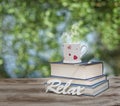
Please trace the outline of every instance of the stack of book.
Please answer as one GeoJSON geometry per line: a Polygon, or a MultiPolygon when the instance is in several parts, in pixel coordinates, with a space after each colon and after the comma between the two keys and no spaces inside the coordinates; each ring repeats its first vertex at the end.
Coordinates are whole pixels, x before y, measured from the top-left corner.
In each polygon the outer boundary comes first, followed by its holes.
{"type": "Polygon", "coordinates": [[[69,80],[73,80],[72,81],[70,86],[78,86],[83,87],[86,89],[83,91],[83,95],[86,95],[95,96],[101,93],[107,89],[108,89],[109,85],[109,81],[108,81],[106,76],[103,73],[103,62],[92,62],[76,63],[73,64],[69,63],[57,62],[53,62],[49,64],[51,65],[51,78],[56,80],[60,80],[63,84],[67,83],[69,80]]]}

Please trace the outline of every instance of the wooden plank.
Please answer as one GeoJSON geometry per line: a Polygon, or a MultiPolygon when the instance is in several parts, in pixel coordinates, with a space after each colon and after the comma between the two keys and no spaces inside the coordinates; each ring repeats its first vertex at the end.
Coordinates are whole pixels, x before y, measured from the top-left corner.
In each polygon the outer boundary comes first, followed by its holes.
{"type": "Polygon", "coordinates": [[[47,78],[38,78],[20,79],[0,79],[0,106],[38,106],[91,106],[120,106],[120,77],[114,77],[109,79],[110,84],[110,88],[106,91],[95,97],[85,96],[77,96],[65,95],[61,95],[50,93],[46,93],[45,91],[45,87],[44,83],[49,79],[47,78]]]}

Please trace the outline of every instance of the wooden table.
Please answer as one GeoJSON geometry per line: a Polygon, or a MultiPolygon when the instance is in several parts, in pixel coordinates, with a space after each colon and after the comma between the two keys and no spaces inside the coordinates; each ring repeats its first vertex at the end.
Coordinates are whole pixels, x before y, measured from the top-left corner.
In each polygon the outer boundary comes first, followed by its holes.
{"type": "Polygon", "coordinates": [[[77,96],[65,95],[61,95],[50,93],[45,93],[45,89],[44,82],[45,82],[49,79],[45,78],[29,79],[0,79],[0,106],[120,106],[120,77],[109,78],[110,84],[110,88],[106,91],[99,95],[95,97],[85,96],[77,96]]]}

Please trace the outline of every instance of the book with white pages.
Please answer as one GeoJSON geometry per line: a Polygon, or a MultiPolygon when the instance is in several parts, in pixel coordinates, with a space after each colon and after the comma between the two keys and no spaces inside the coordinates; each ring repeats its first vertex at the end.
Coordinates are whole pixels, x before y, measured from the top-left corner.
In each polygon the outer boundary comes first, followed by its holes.
{"type": "Polygon", "coordinates": [[[87,63],[89,62],[81,63],[76,63],[72,64],[70,63],[54,62],[49,63],[51,64],[51,76],[57,76],[69,78],[85,79],[87,79],[95,77],[102,75],[103,75],[103,62],[97,62],[87,63]]]}
{"type": "MultiPolygon", "coordinates": [[[[98,96],[96,95],[100,94],[109,88],[109,80],[105,80],[101,82],[93,85],[93,86],[90,87],[84,86],[83,87],[85,87],[85,90],[81,93],[84,93],[81,95],[92,96],[98,96]]],[[[81,85],[77,85],[71,84],[71,87],[75,87],[80,86],[82,87],[81,85]]]]}
{"type": "Polygon", "coordinates": [[[95,78],[84,79],[70,78],[62,77],[58,76],[60,77],[56,76],[51,76],[50,78],[52,79],[59,80],[63,83],[66,83],[70,80],[72,80],[72,84],[78,84],[82,85],[91,86],[102,81],[107,80],[107,77],[104,75],[100,75],[102,76],[93,77],[95,78]]]}

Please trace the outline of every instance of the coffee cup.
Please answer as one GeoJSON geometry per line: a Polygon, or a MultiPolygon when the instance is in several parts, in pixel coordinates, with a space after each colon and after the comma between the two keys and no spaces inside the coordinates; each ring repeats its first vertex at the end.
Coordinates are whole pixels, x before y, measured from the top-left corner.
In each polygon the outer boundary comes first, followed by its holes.
{"type": "Polygon", "coordinates": [[[63,54],[64,56],[63,63],[79,63],[83,61],[81,60],[83,55],[87,52],[87,46],[83,44],[79,43],[64,43],[63,46],[63,54]]]}

